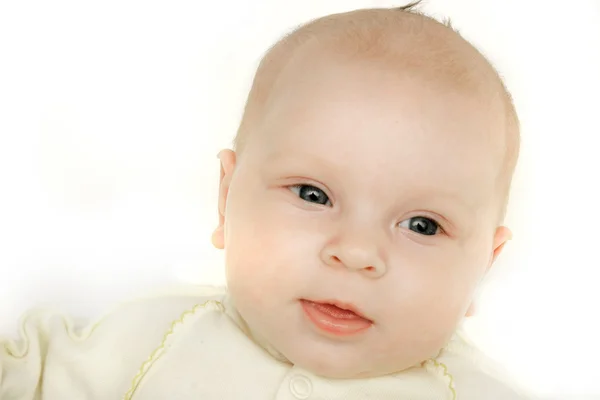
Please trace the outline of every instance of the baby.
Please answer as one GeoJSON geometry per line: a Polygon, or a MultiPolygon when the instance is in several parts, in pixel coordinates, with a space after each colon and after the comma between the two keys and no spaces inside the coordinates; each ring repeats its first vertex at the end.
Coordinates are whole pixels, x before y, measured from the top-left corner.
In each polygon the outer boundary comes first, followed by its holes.
{"type": "Polygon", "coordinates": [[[68,318],[49,312],[33,312],[24,317],[19,341],[4,341],[0,347],[0,399],[136,399],[250,399],[507,400],[526,398],[459,334],[462,319],[472,314],[474,293],[512,233],[502,224],[519,148],[518,120],[510,97],[496,71],[478,51],[449,27],[421,14],[412,5],[394,9],[369,9],[327,16],[300,27],[271,48],[258,67],[233,150],[220,151],[219,223],[211,239],[216,248],[225,250],[227,289],[201,287],[184,293],[150,298],[122,305],[95,324],[80,330],[68,318]]]}

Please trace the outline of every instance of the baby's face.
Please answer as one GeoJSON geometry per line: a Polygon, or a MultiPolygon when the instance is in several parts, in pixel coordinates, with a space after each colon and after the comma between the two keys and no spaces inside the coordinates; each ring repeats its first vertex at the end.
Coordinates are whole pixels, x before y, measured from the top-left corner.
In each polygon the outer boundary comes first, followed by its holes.
{"type": "Polygon", "coordinates": [[[223,155],[228,190],[221,191],[225,207],[224,242],[228,286],[240,313],[251,328],[295,364],[329,377],[362,377],[380,375],[404,369],[433,356],[444,346],[469,308],[475,289],[506,239],[507,230],[495,227],[496,198],[495,181],[500,159],[494,148],[502,135],[494,126],[503,127],[497,112],[478,98],[381,67],[329,61],[288,69],[275,89],[263,119],[235,164],[231,153],[223,155]],[[313,303],[334,303],[360,312],[366,319],[343,313],[330,306],[318,306],[313,303]]]}

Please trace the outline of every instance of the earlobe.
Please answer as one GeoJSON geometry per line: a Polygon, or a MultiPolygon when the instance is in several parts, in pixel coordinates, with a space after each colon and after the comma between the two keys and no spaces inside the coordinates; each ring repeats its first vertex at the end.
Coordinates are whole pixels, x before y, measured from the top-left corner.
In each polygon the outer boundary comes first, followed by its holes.
{"type": "MultiPolygon", "coordinates": [[[[496,230],[493,241],[492,252],[490,256],[489,262],[486,268],[486,273],[488,272],[499,255],[502,251],[507,241],[512,239],[512,233],[509,228],[503,226],[499,226],[496,230]]],[[[476,310],[475,303],[474,299],[469,306],[465,314],[465,317],[470,317],[475,315],[476,310]]]]}
{"type": "Polygon", "coordinates": [[[465,314],[466,317],[470,317],[475,315],[475,304],[473,300],[469,306],[466,313],[465,314]]]}
{"type": "Polygon", "coordinates": [[[213,232],[211,240],[214,247],[222,250],[225,246],[225,232],[224,228],[226,203],[230,184],[233,172],[235,168],[236,160],[236,155],[234,151],[227,149],[225,149],[219,152],[218,157],[220,161],[220,179],[218,197],[218,218],[219,220],[217,228],[213,232]]]}
{"type": "Polygon", "coordinates": [[[219,225],[213,232],[212,234],[211,241],[213,245],[216,249],[223,250],[224,248],[224,227],[223,225],[219,225]]]}
{"type": "Polygon", "coordinates": [[[498,257],[502,251],[507,241],[512,239],[512,233],[509,228],[503,226],[499,226],[496,230],[493,243],[493,250],[487,270],[489,270],[498,257]]]}

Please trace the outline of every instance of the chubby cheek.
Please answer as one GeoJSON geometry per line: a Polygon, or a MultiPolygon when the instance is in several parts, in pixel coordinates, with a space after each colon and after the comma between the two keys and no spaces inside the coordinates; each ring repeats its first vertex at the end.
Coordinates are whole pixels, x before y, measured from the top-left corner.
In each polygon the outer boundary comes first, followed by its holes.
{"type": "Polygon", "coordinates": [[[466,260],[462,257],[453,257],[452,252],[445,252],[442,257],[427,264],[420,263],[416,260],[404,260],[405,267],[390,271],[387,282],[390,286],[379,292],[389,294],[389,307],[385,312],[387,323],[382,325],[385,334],[389,339],[391,347],[409,342],[435,350],[444,344],[450,337],[463,317],[470,303],[478,279],[477,268],[466,267],[466,260]]]}
{"type": "Polygon", "coordinates": [[[254,304],[268,307],[275,301],[280,302],[298,295],[298,288],[305,284],[308,271],[302,267],[306,264],[309,244],[306,237],[296,230],[285,215],[277,212],[277,208],[266,202],[246,202],[238,205],[232,202],[228,215],[230,219],[226,224],[226,236],[225,257],[228,286],[233,295],[254,304]]]}
{"type": "Polygon", "coordinates": [[[378,349],[374,350],[375,354],[380,354],[385,360],[409,360],[413,363],[417,363],[428,357],[435,357],[440,349],[445,346],[452,336],[461,318],[464,301],[458,298],[450,298],[450,293],[439,290],[438,295],[429,295],[425,294],[417,295],[410,301],[398,306],[397,312],[388,314],[388,323],[381,326],[380,332],[383,336],[377,342],[378,349]]]}

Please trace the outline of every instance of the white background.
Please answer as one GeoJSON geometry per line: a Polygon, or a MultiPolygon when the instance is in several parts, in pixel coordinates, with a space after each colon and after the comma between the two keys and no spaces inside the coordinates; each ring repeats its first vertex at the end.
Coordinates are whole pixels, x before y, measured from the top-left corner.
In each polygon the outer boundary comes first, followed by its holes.
{"type": "MultiPolygon", "coordinates": [[[[402,5],[392,1],[266,1],[116,1],[90,2],[57,1],[0,2],[0,334],[14,334],[19,316],[32,306],[54,304],[77,316],[94,317],[112,303],[154,287],[183,283],[223,283],[222,254],[210,247],[210,234],[216,223],[219,148],[230,146],[257,61],[269,45],[287,31],[310,18],[360,7],[402,5]]],[[[516,175],[508,222],[514,233],[481,295],[478,317],[468,327],[476,342],[531,388],[547,398],[564,399],[600,395],[600,263],[597,255],[600,242],[600,158],[596,152],[600,141],[600,1],[560,1],[430,0],[425,9],[439,17],[450,16],[456,28],[491,58],[512,91],[522,120],[522,156],[516,175]]]]}

